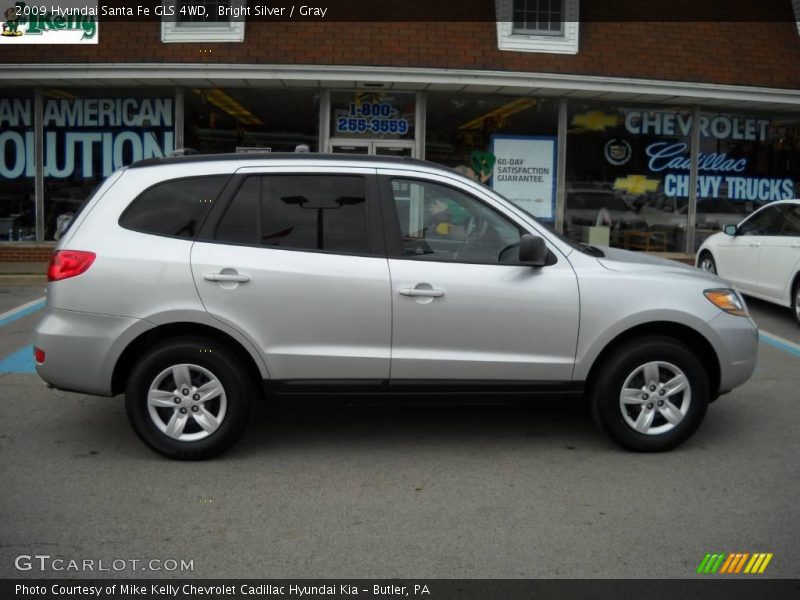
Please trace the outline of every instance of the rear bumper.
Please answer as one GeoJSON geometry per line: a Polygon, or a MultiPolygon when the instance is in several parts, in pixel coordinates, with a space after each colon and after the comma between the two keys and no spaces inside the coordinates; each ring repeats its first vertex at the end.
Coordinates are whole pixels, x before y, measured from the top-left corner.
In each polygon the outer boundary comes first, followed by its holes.
{"type": "Polygon", "coordinates": [[[111,397],[113,369],[124,347],[124,340],[131,339],[151,326],[139,319],[63,310],[48,307],[35,333],[35,346],[45,351],[45,363],[36,365],[37,372],[44,381],[59,389],[111,397]]]}

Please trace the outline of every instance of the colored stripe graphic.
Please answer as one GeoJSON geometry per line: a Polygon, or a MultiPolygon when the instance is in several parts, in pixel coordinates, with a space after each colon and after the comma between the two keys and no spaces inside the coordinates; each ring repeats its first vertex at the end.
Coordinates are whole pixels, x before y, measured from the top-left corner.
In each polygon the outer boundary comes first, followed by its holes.
{"type": "Polygon", "coordinates": [[[723,565],[720,570],[720,573],[725,573],[729,572],[730,567],[734,561],[737,555],[735,554],[729,554],[723,565]]]}
{"type": "Polygon", "coordinates": [[[773,557],[773,553],[706,553],[696,571],[698,574],[738,574],[742,573],[747,574],[762,574],[773,557]]]}

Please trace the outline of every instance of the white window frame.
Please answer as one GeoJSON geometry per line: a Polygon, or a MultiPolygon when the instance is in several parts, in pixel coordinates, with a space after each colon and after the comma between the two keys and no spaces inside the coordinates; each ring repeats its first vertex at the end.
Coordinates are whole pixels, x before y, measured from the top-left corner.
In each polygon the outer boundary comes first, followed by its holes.
{"type": "Polygon", "coordinates": [[[800,35],[800,0],[792,0],[792,5],[796,21],[796,25],[798,30],[798,34],[800,35]]]}
{"type": "Polygon", "coordinates": [[[536,52],[563,54],[577,54],[579,49],[579,0],[564,0],[564,15],[563,30],[561,34],[545,33],[520,33],[514,31],[513,20],[513,0],[495,0],[497,23],[498,49],[507,51],[536,52]]]}
{"type": "MultiPolygon", "coordinates": [[[[243,16],[237,19],[229,18],[227,22],[199,23],[181,23],[177,20],[178,0],[163,0],[163,5],[167,8],[171,7],[172,16],[162,16],[161,39],[163,43],[210,42],[240,42],[244,41],[245,20],[243,16]]],[[[246,0],[231,0],[231,8],[243,8],[246,4],[246,0]]],[[[167,14],[171,10],[165,10],[167,14]]]]}

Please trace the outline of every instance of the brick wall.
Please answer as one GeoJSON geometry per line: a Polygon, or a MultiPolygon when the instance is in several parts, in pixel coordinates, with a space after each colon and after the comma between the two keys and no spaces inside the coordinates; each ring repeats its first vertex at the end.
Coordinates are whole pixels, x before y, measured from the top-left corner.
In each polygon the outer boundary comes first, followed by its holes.
{"type": "Polygon", "coordinates": [[[11,243],[9,244],[0,244],[0,263],[5,262],[48,262],[53,251],[55,243],[45,244],[21,244],[11,243]]]}
{"type": "MultiPolygon", "coordinates": [[[[800,40],[789,0],[760,0],[749,5],[751,18],[768,19],[751,22],[623,22],[607,20],[641,11],[642,0],[582,0],[581,9],[580,51],[576,56],[498,51],[495,22],[353,22],[247,22],[244,43],[190,44],[165,44],[161,42],[159,22],[136,23],[100,23],[100,45],[88,46],[4,45],[0,63],[83,63],[128,62],[353,65],[453,68],[595,75],[800,89],[800,40]]],[[[736,4],[725,0],[703,0],[718,13],[736,18],[736,4]]],[[[697,1],[675,0],[668,4],[675,15],[688,14],[697,1]]]]}

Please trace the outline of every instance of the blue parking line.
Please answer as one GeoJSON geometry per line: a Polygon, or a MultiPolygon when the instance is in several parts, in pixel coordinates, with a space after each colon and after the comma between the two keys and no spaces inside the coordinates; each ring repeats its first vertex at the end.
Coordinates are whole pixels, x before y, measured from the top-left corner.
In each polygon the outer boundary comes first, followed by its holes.
{"type": "Polygon", "coordinates": [[[43,299],[22,309],[11,314],[4,318],[0,319],[0,327],[4,326],[32,314],[45,307],[46,301],[43,299]]]}
{"type": "Polygon", "coordinates": [[[33,352],[33,346],[30,345],[0,360],[0,373],[36,373],[33,352]]]}
{"type": "Polygon", "coordinates": [[[761,331],[763,332],[759,332],[759,340],[776,348],[795,356],[800,357],[800,347],[788,341],[768,333],[761,331]]]}

